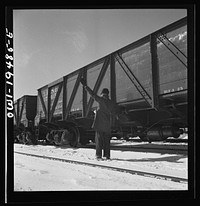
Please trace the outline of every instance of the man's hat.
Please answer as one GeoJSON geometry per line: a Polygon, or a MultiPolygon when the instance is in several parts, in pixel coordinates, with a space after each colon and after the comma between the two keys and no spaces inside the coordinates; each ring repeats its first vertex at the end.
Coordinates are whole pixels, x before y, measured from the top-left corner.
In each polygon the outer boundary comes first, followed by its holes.
{"type": "Polygon", "coordinates": [[[109,90],[106,88],[104,88],[101,93],[102,94],[107,94],[108,95],[109,94],[109,90]]]}

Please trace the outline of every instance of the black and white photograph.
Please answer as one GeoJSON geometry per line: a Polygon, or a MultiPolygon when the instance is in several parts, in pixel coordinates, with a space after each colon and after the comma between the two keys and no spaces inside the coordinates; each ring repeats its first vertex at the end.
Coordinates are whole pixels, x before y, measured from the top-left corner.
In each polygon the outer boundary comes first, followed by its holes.
{"type": "MultiPolygon", "coordinates": [[[[9,154],[13,154],[12,165],[13,174],[12,178],[12,190],[14,194],[31,194],[47,192],[67,193],[86,192],[126,192],[130,195],[150,191],[152,195],[157,192],[166,192],[170,193],[187,192],[189,188],[189,164],[190,160],[189,155],[189,142],[195,140],[189,132],[190,128],[188,118],[192,110],[188,109],[189,99],[188,66],[194,73],[194,64],[189,64],[189,32],[188,9],[180,6],[173,8],[59,8],[26,8],[12,7],[11,18],[6,21],[12,21],[12,26],[5,28],[5,42],[6,120],[13,122],[13,126],[7,125],[6,146],[12,150],[9,154]]],[[[9,161],[9,155],[6,155],[6,161],[9,161]]]]}

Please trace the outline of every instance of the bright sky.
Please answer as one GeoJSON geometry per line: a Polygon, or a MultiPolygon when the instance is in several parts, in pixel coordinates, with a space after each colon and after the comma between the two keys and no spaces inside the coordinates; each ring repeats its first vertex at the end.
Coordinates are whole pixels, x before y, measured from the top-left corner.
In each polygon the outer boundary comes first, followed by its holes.
{"type": "Polygon", "coordinates": [[[62,77],[108,54],[133,42],[175,21],[187,16],[187,11],[184,9],[100,9],[91,10],[93,9],[72,10],[66,9],[60,10],[49,10],[42,9],[38,10],[13,10],[13,21],[14,25],[13,29],[14,37],[14,98],[15,100],[24,95],[37,95],[37,89],[62,77]]]}

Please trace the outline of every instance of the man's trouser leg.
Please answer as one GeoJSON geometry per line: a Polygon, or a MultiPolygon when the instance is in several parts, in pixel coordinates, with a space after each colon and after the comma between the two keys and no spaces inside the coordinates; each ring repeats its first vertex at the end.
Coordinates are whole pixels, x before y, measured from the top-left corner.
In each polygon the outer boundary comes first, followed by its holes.
{"type": "Polygon", "coordinates": [[[96,151],[96,157],[102,157],[103,142],[102,139],[103,141],[102,136],[102,132],[100,132],[96,131],[95,133],[95,137],[96,151]]]}
{"type": "Polygon", "coordinates": [[[103,156],[109,158],[110,158],[110,136],[111,136],[110,132],[104,132],[102,137],[103,141],[103,156]]]}

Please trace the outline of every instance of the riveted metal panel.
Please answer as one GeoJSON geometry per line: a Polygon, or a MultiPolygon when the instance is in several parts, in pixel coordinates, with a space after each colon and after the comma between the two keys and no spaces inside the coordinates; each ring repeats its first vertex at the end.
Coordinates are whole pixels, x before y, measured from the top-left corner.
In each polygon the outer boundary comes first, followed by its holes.
{"type": "MultiPolygon", "coordinates": [[[[187,89],[187,83],[186,85],[187,75],[187,68],[179,61],[177,57],[164,46],[162,42],[158,42],[158,52],[160,75],[159,74],[160,84],[160,94],[163,94],[175,91],[179,91],[181,89],[187,89]]],[[[170,41],[182,52],[187,56],[187,27],[186,25],[176,29],[175,30],[165,34],[170,41]]]]}
{"type": "Polygon", "coordinates": [[[40,89],[38,89],[37,105],[37,115],[39,115],[41,119],[47,118],[47,113],[48,97],[48,87],[46,86],[40,89]]]}
{"type": "MultiPolygon", "coordinates": [[[[152,82],[151,73],[151,59],[150,48],[150,44],[149,42],[145,42],[144,44],[137,47],[129,50],[124,53],[122,53],[122,57],[125,62],[139,81],[146,91],[150,94],[151,94],[151,86],[152,82]]],[[[138,91],[134,85],[123,70],[117,61],[115,61],[116,75],[116,90],[117,102],[121,102],[137,100],[142,98],[141,94],[138,91]]]]}

